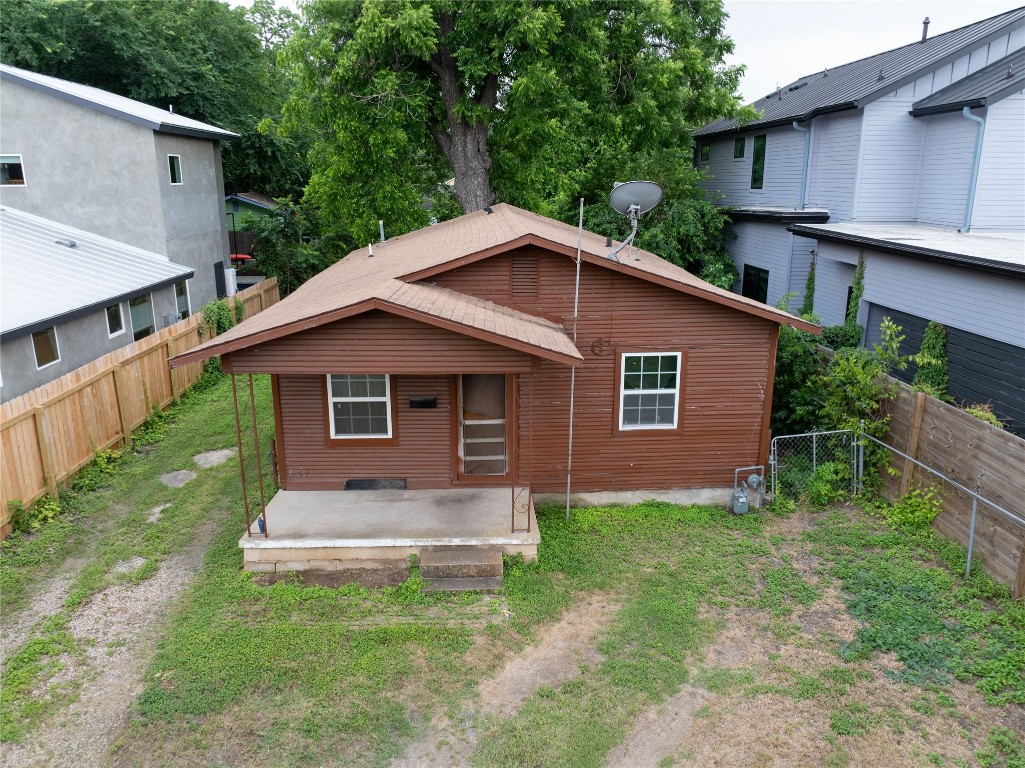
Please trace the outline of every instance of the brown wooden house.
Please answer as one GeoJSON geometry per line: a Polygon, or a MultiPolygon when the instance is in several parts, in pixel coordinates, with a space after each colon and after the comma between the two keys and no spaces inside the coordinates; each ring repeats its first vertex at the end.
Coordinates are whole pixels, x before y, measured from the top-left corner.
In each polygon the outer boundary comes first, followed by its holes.
{"type": "Polygon", "coordinates": [[[579,308],[574,319],[578,233],[576,228],[503,204],[353,252],[277,304],[171,362],[174,366],[221,354],[223,369],[233,374],[271,374],[281,489],[266,510],[267,536],[242,537],[248,568],[330,567],[350,554],[371,559],[439,544],[491,543],[532,557],[538,541],[530,493],[566,493],[570,445],[571,371],[575,371],[571,483],[573,492],[730,487],[735,468],[766,463],[776,340],[781,322],[813,331],[818,328],[782,311],[714,287],[653,254],[637,250],[610,260],[605,236],[583,232],[579,273],[579,308]]]}

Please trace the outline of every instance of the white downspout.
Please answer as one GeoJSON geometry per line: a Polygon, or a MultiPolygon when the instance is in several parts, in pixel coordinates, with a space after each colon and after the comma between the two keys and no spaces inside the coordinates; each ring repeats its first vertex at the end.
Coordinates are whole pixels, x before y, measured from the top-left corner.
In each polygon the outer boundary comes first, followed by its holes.
{"type": "Polygon", "coordinates": [[[792,128],[805,134],[801,186],[798,210],[805,210],[806,203],[807,183],[810,149],[810,130],[799,126],[797,121],[792,121],[792,128]]]}
{"type": "Polygon", "coordinates": [[[962,116],[978,124],[976,139],[966,205],[961,233],[967,234],[970,230],[980,163],[985,125],[985,119],[972,114],[969,107],[965,106],[962,111],[962,116]]]}

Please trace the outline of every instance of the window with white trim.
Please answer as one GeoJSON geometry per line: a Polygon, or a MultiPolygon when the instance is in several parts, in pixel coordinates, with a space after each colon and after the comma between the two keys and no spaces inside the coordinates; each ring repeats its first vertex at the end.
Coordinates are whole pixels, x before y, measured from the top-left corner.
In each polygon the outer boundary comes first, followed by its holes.
{"type": "Polygon", "coordinates": [[[392,434],[392,422],[390,388],[390,376],[386,374],[328,374],[327,380],[331,437],[338,439],[365,438],[390,438],[392,434]]]}
{"type": "Polygon", "coordinates": [[[22,157],[19,153],[18,155],[0,155],[0,186],[25,186],[25,177],[23,167],[22,157]]]}
{"type": "Polygon", "coordinates": [[[620,399],[620,430],[647,429],[672,429],[677,427],[680,383],[681,352],[668,353],[627,353],[622,356],[620,399]]]}
{"type": "Polygon", "coordinates": [[[108,337],[111,338],[125,332],[122,304],[119,302],[105,308],[105,312],[108,330],[108,337]]]}
{"type": "Polygon", "coordinates": [[[170,183],[173,185],[180,185],[183,183],[181,165],[181,159],[179,155],[174,155],[168,154],[168,162],[170,183]]]}
{"type": "Polygon", "coordinates": [[[49,327],[31,334],[36,365],[37,369],[41,369],[60,361],[60,356],[55,327],[49,327]]]}

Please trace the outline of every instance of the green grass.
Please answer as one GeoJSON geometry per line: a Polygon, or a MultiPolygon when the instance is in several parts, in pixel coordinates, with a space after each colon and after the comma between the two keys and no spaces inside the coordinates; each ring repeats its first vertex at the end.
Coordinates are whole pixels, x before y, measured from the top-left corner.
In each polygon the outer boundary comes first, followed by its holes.
{"type": "Polygon", "coordinates": [[[973,680],[991,705],[1025,704],[1025,604],[1011,600],[1007,591],[979,573],[963,579],[964,551],[932,531],[899,532],[869,520],[849,518],[836,512],[828,517],[806,537],[828,564],[828,572],[842,583],[849,611],[866,625],[843,651],[843,657],[854,660],[869,658],[877,652],[893,652],[904,667],[893,676],[919,685],[948,683],[952,678],[973,680]]]}
{"type": "MultiPolygon", "coordinates": [[[[75,684],[63,687],[49,685],[47,681],[63,666],[62,656],[80,651],[66,627],[71,615],[82,602],[111,584],[126,580],[139,581],[154,574],[162,561],[192,544],[203,523],[222,524],[229,510],[242,507],[237,462],[199,471],[191,458],[199,452],[228,446],[234,431],[234,415],[223,405],[230,390],[226,379],[218,385],[190,393],[169,411],[153,416],[134,436],[132,448],[123,450],[118,458],[106,453],[84,470],[70,489],[61,495],[62,516],[42,527],[38,534],[15,534],[3,543],[3,556],[0,560],[0,586],[3,590],[5,615],[24,607],[36,584],[55,573],[70,556],[87,561],[74,576],[60,611],[35,627],[30,639],[5,659],[0,697],[0,741],[19,740],[47,716],[76,697],[75,684]],[[168,488],[159,482],[159,474],[185,468],[197,470],[198,477],[179,490],[168,488]],[[120,574],[111,571],[116,562],[141,557],[144,563],[132,573],[120,574]],[[171,503],[156,522],[147,522],[148,510],[161,503],[171,503]],[[42,687],[46,693],[32,695],[42,687]]],[[[269,383],[265,377],[257,382],[258,407],[269,414],[269,383]]]]}

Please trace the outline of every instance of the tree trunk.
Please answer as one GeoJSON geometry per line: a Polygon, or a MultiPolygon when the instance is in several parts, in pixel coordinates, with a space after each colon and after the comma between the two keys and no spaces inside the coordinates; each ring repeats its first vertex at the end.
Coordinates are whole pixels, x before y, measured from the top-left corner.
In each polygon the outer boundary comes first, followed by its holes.
{"type": "Polygon", "coordinates": [[[494,202],[495,194],[490,184],[489,174],[492,162],[486,144],[488,127],[483,124],[467,125],[461,122],[450,125],[448,148],[446,156],[453,169],[455,179],[453,193],[465,213],[480,210],[494,202]]]}

